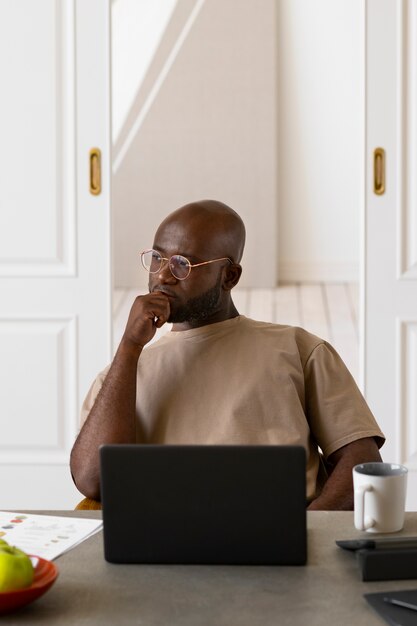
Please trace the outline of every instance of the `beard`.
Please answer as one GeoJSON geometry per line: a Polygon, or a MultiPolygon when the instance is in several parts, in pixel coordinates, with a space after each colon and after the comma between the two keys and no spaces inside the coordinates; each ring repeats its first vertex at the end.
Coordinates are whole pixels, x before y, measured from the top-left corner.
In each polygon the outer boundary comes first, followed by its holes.
{"type": "Polygon", "coordinates": [[[178,308],[171,309],[171,313],[168,319],[168,323],[179,323],[188,322],[193,324],[207,321],[211,316],[219,310],[221,298],[221,276],[219,273],[219,277],[215,285],[202,294],[196,297],[190,299],[183,305],[178,306],[178,308]]]}

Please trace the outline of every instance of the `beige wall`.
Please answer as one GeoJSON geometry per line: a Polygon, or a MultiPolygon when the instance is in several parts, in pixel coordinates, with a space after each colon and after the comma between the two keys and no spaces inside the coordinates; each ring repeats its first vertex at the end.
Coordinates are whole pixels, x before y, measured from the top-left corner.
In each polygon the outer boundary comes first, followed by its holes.
{"type": "MultiPolygon", "coordinates": [[[[145,285],[146,279],[139,267],[137,252],[152,243],[154,229],[168,212],[189,201],[206,197],[217,198],[233,206],[245,219],[248,235],[242,286],[273,286],[279,281],[349,281],[358,279],[360,211],[362,199],[363,52],[362,48],[363,0],[178,0],[114,147],[113,207],[114,211],[114,269],[116,287],[145,285]]],[[[112,31],[120,37],[138,27],[125,10],[125,23],[114,19],[112,31]]],[[[130,61],[133,69],[140,53],[132,49],[130,61]]],[[[123,71],[114,64],[113,74],[123,71]]],[[[117,4],[136,0],[113,0],[117,4]]]]}
{"type": "Polygon", "coordinates": [[[364,143],[363,132],[364,100],[363,76],[364,56],[362,31],[364,15],[364,0],[278,0],[279,111],[279,271],[280,279],[288,281],[359,281],[360,216],[363,199],[362,183],[364,143]]]}
{"type": "Polygon", "coordinates": [[[152,244],[155,227],[167,213],[187,202],[202,198],[220,199],[235,208],[243,217],[248,233],[242,284],[276,285],[277,224],[277,165],[276,20],[274,0],[262,0],[262,11],[258,0],[210,0],[202,3],[186,0],[178,3],[155,57],[142,84],[114,150],[115,167],[113,185],[115,286],[134,286],[146,282],[138,263],[138,251],[152,244]]]}

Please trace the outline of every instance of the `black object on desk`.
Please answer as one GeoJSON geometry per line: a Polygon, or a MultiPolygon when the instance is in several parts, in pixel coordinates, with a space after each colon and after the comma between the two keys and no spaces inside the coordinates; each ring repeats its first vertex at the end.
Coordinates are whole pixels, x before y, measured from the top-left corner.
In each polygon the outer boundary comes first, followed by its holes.
{"type": "Polygon", "coordinates": [[[417,549],[379,550],[372,550],[360,550],[356,552],[358,561],[362,574],[362,581],[368,581],[394,580],[407,579],[417,579],[417,549]]]}
{"type": "Polygon", "coordinates": [[[406,579],[417,579],[417,537],[383,537],[373,539],[337,540],[336,544],[340,547],[347,550],[355,552],[362,575],[362,580],[367,581],[395,580],[406,579]]]}
{"type": "Polygon", "coordinates": [[[302,446],[210,445],[138,445],[105,445],[100,448],[104,543],[106,561],[118,563],[156,563],[255,564],[304,565],[306,561],[306,454],[302,446]]]}
{"type": "Polygon", "coordinates": [[[371,538],[366,538],[350,540],[337,540],[335,544],[344,549],[353,551],[365,549],[385,550],[390,549],[417,549],[417,536],[407,536],[391,537],[382,537],[373,539],[371,538]]]}
{"type": "Polygon", "coordinates": [[[417,626],[417,589],[411,590],[363,594],[365,598],[372,607],[386,622],[392,626],[417,626]]]}

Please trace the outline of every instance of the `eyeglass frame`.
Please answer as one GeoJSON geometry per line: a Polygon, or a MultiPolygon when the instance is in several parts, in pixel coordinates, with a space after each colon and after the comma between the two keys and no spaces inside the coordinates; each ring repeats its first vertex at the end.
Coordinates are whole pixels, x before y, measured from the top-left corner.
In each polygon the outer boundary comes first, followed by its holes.
{"type": "Polygon", "coordinates": [[[233,264],[233,260],[228,257],[224,257],[203,262],[194,264],[191,263],[188,258],[180,254],[175,254],[168,258],[164,257],[155,249],[151,248],[143,251],[140,254],[142,267],[150,274],[155,274],[161,271],[166,264],[168,264],[169,269],[173,277],[177,280],[186,280],[190,276],[192,268],[204,265],[210,264],[217,261],[226,260],[233,264]],[[180,278],[174,275],[169,262],[174,257],[180,257],[186,260],[188,264],[188,274],[184,278],[180,278]],[[153,272],[145,266],[143,259],[144,259],[144,255],[152,251],[156,252],[161,258],[161,265],[159,269],[153,272]]]}

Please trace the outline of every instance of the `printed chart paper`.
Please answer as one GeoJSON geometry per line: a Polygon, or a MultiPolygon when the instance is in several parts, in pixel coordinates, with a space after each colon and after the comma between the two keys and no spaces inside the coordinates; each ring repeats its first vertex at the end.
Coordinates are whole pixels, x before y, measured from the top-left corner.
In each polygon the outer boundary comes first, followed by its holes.
{"type": "Polygon", "coordinates": [[[79,518],[17,513],[0,511],[0,538],[10,544],[19,548],[28,554],[35,555],[48,560],[52,560],[71,549],[89,537],[102,529],[102,520],[79,518]]]}

